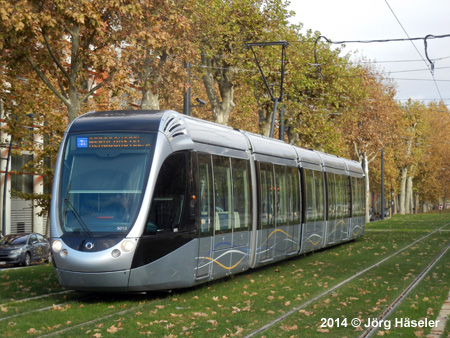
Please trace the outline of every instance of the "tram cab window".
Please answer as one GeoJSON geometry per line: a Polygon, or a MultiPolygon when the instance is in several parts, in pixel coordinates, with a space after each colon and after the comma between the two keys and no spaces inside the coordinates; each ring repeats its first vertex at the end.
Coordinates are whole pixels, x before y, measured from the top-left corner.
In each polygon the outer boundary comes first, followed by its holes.
{"type": "Polygon", "coordinates": [[[167,158],[163,164],[160,170],[155,187],[153,199],[151,204],[151,208],[144,234],[146,235],[168,233],[182,231],[186,225],[183,221],[183,213],[188,191],[187,190],[187,172],[188,164],[187,153],[183,152],[174,154],[167,158]]]}

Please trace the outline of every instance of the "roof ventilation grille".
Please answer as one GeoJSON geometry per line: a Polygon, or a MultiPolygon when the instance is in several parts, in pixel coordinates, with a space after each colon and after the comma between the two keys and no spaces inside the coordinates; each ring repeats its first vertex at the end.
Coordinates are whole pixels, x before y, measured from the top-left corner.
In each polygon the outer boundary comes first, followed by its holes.
{"type": "Polygon", "coordinates": [[[173,115],[168,118],[168,119],[163,128],[163,133],[167,136],[169,140],[171,140],[178,136],[182,136],[187,134],[187,131],[186,126],[182,118],[173,115]]]}

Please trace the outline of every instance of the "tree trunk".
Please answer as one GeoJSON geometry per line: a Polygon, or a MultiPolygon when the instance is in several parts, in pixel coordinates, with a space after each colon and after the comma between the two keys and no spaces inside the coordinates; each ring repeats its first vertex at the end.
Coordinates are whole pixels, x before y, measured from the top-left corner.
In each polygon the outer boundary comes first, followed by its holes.
{"type": "Polygon", "coordinates": [[[142,94],[141,109],[144,110],[159,110],[160,108],[159,102],[160,103],[159,93],[154,93],[150,90],[144,90],[144,88],[142,94]]]}
{"type": "MultiPolygon", "coordinates": [[[[234,87],[231,78],[231,71],[229,67],[219,67],[219,69],[215,71],[213,69],[213,61],[204,54],[202,56],[202,65],[205,67],[202,79],[211,105],[213,118],[214,122],[226,125],[228,122],[231,111],[235,108],[234,100],[234,87]],[[220,99],[216,91],[216,85],[217,83],[220,94],[220,99]],[[219,72],[219,74],[215,74],[214,72],[219,72]]],[[[215,63],[220,63],[216,61],[215,63]]]]}
{"type": "Polygon", "coordinates": [[[259,126],[260,134],[264,136],[268,137],[270,136],[271,124],[272,117],[273,113],[273,111],[269,111],[267,106],[263,106],[265,107],[260,107],[259,112],[259,126]]]}
{"type": "MultiPolygon", "coordinates": [[[[75,103],[78,103],[74,105],[74,104],[67,105],[68,113],[68,120],[69,124],[76,118],[78,117],[79,111],[79,106],[78,102],[75,103]]],[[[78,99],[76,99],[74,100],[78,101],[78,99]]],[[[72,104],[72,99],[71,102],[72,104]]]]}
{"type": "Polygon", "coordinates": [[[417,214],[419,213],[420,201],[419,195],[420,194],[416,193],[414,195],[415,198],[413,199],[415,200],[414,203],[414,213],[417,214]]]}
{"type": "Polygon", "coordinates": [[[406,188],[407,172],[408,171],[407,167],[403,167],[401,170],[401,177],[400,190],[399,213],[404,216],[405,212],[406,192],[406,188]]]}
{"type": "Polygon", "coordinates": [[[369,176],[369,172],[368,159],[366,153],[363,154],[363,159],[365,164],[363,167],[363,169],[365,177],[365,189],[366,203],[365,214],[366,222],[370,222],[370,208],[371,196],[370,189],[369,176]]]}
{"type": "Polygon", "coordinates": [[[405,208],[405,213],[408,214],[412,214],[413,212],[412,208],[413,202],[413,190],[412,192],[413,186],[413,180],[412,176],[408,176],[407,178],[406,189],[405,208]]]}

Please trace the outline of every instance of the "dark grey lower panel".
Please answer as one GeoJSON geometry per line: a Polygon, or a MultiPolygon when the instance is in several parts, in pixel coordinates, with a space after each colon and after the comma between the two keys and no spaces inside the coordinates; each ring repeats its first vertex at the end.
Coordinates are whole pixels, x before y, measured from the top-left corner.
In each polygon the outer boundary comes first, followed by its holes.
{"type": "Polygon", "coordinates": [[[127,270],[112,272],[90,273],[76,272],[58,269],[55,269],[60,283],[63,286],[68,289],[82,291],[127,291],[128,283],[130,272],[127,270]]]}

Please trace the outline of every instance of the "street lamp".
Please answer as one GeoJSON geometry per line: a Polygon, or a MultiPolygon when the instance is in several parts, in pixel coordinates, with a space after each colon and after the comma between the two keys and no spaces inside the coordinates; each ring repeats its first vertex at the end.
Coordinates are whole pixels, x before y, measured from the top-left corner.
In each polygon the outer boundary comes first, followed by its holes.
{"type": "MultiPolygon", "coordinates": [[[[2,236],[6,236],[6,204],[7,186],[9,171],[9,166],[11,157],[11,153],[13,141],[13,134],[11,134],[9,142],[8,152],[6,160],[5,176],[4,181],[3,197],[2,210],[2,236]]],[[[31,118],[35,115],[31,113],[30,113],[26,115],[27,117],[31,118]]],[[[13,130],[16,125],[17,121],[16,118],[14,122],[13,128],[13,130]]]]}

